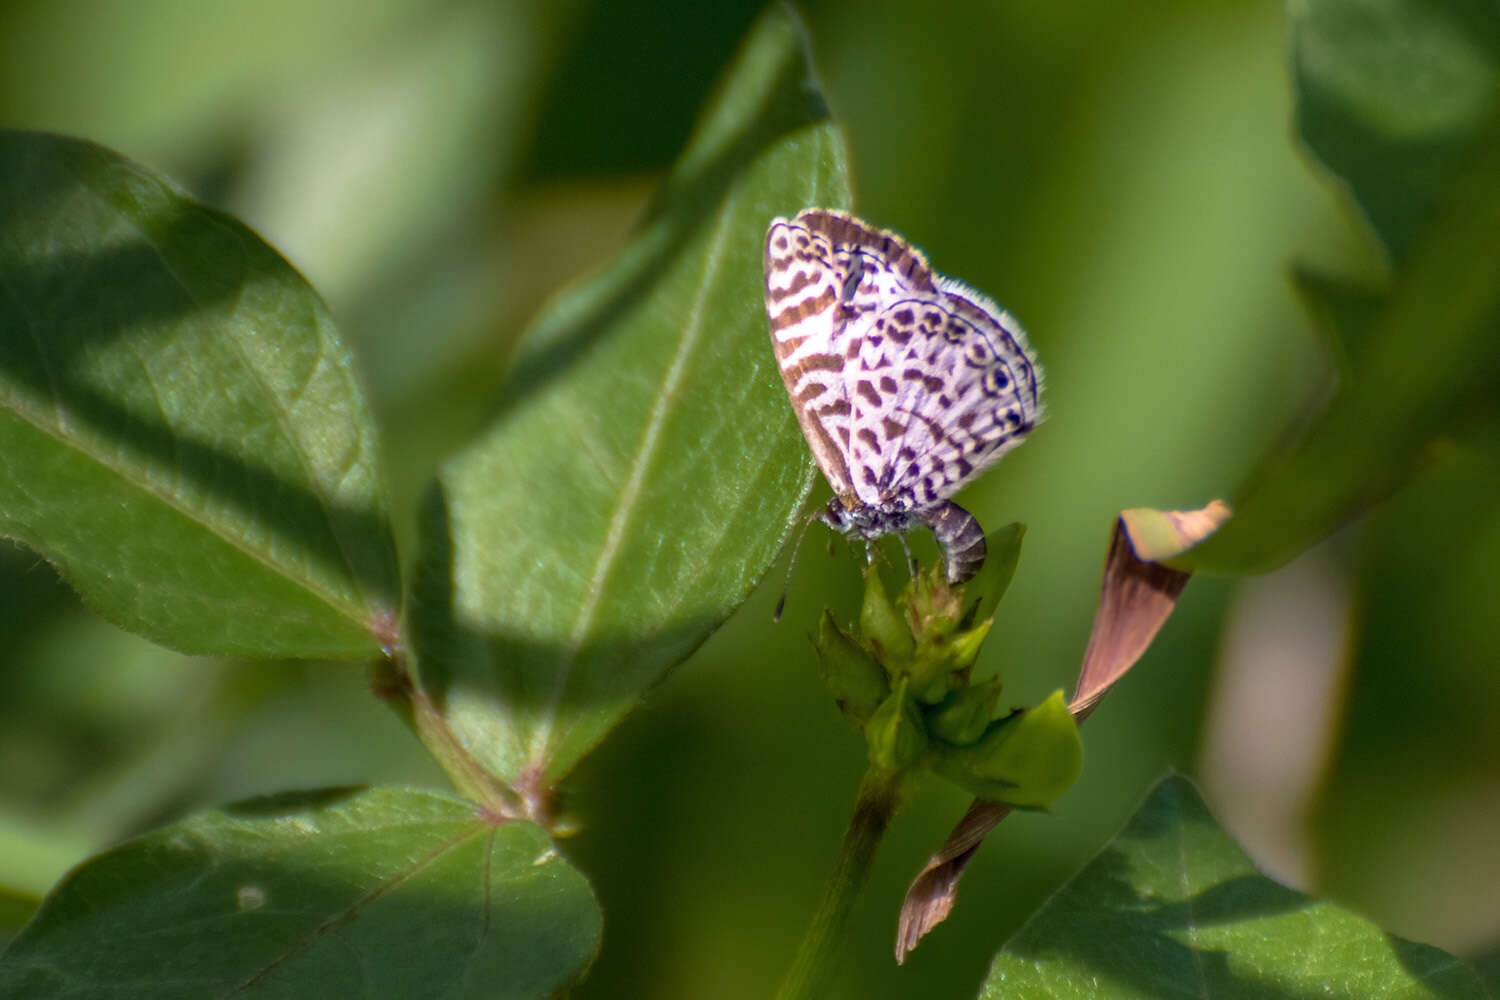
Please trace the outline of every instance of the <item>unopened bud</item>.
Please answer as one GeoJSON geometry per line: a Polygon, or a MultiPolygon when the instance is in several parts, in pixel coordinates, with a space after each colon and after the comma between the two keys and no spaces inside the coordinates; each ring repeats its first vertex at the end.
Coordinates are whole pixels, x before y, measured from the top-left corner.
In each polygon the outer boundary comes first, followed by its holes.
{"type": "Polygon", "coordinates": [[[903,677],[871,717],[865,729],[869,759],[872,765],[889,770],[900,770],[914,765],[924,754],[929,743],[922,720],[907,693],[907,681],[903,677]]]}
{"type": "Polygon", "coordinates": [[[944,701],[927,714],[928,728],[934,736],[954,746],[962,747],[976,743],[983,737],[997,710],[1001,693],[1001,685],[997,677],[970,687],[952,691],[944,701]]]}
{"type": "Polygon", "coordinates": [[[1022,807],[1045,807],[1071,785],[1081,769],[1082,749],[1074,719],[1068,711],[1061,689],[1037,706],[991,724],[975,745],[944,751],[937,763],[942,773],[979,797],[1022,807]]]}
{"type": "Polygon", "coordinates": [[[890,689],[885,672],[875,660],[837,625],[831,612],[824,609],[814,641],[819,658],[821,676],[842,712],[862,728],[889,694],[890,689]]]}

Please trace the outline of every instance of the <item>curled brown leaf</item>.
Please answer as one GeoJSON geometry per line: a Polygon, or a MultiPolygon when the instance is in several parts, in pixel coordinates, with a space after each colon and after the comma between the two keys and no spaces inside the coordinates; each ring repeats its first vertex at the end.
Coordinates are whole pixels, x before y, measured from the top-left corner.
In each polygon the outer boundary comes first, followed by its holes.
{"type": "MultiPolygon", "coordinates": [[[[1135,508],[1122,511],[1115,520],[1102,579],[1100,602],[1069,710],[1082,723],[1104,695],[1143,655],[1172,611],[1191,574],[1189,570],[1172,566],[1172,561],[1216,531],[1230,515],[1229,507],[1218,499],[1197,510],[1175,511],[1135,508]]],[[[1008,805],[976,799],[939,850],[933,854],[909,887],[898,921],[895,955],[900,964],[926,934],[949,916],[962,874],[987,834],[1010,813],[1008,805]]]]}

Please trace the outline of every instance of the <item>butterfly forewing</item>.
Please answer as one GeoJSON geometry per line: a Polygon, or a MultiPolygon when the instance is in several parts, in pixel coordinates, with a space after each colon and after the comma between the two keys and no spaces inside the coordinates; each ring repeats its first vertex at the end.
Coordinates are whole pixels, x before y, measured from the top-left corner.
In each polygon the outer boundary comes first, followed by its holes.
{"type": "Polygon", "coordinates": [[[847,361],[843,343],[848,325],[840,308],[846,275],[836,262],[830,241],[797,222],[777,218],[768,229],[765,253],[765,300],[777,362],[795,413],[817,463],[835,492],[844,495],[851,489],[846,456],[850,436],[849,421],[851,409],[842,374],[847,361]]]}

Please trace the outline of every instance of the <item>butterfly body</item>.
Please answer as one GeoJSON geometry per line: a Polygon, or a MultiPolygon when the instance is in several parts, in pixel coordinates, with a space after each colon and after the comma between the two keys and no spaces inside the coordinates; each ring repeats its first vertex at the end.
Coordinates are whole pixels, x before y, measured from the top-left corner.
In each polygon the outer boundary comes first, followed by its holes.
{"type": "Polygon", "coordinates": [[[818,518],[844,534],[869,540],[924,525],[933,529],[944,551],[949,581],[958,583],[976,573],[984,557],[983,534],[974,518],[947,498],[1024,439],[1041,419],[1041,372],[1019,323],[982,294],[931,269],[922,253],[894,233],[876,229],[846,213],[811,207],[790,220],[774,219],[768,230],[765,252],[766,302],[773,346],[792,405],[814,456],[836,496],[818,518]]]}

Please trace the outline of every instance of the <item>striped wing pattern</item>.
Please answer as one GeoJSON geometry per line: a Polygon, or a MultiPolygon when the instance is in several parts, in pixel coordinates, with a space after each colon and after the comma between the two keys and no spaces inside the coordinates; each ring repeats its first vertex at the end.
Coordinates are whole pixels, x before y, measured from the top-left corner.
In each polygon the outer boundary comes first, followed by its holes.
{"type": "MultiPolygon", "coordinates": [[[[893,233],[880,230],[842,212],[811,207],[790,220],[777,218],[768,229],[765,256],[766,304],[774,349],[793,407],[817,461],[842,504],[851,511],[863,507],[890,515],[929,512],[1025,438],[1041,418],[1041,371],[1018,322],[990,300],[962,283],[932,272],[921,252],[893,233]]],[[[883,525],[902,523],[888,517],[875,519],[883,525]]]]}

